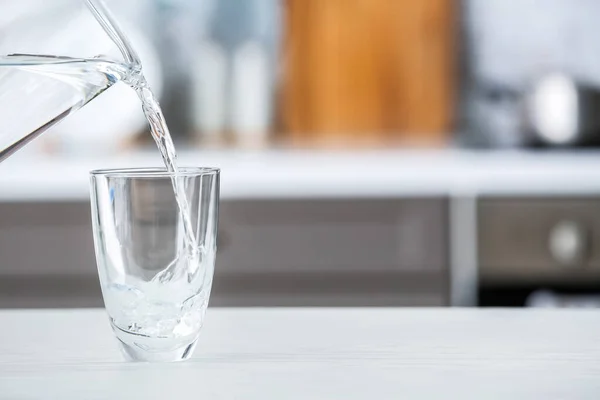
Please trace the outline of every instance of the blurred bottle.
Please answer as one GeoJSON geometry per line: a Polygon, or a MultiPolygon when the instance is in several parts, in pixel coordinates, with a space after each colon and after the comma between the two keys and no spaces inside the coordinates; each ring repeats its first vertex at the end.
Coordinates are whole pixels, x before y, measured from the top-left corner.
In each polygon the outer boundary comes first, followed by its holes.
{"type": "Polygon", "coordinates": [[[192,110],[195,131],[201,143],[222,143],[229,139],[238,144],[249,145],[263,144],[267,141],[272,122],[273,99],[280,19],[279,4],[278,0],[227,0],[211,1],[205,0],[199,18],[199,39],[194,51],[194,60],[192,76],[193,99],[192,110]]]}
{"type": "Polygon", "coordinates": [[[267,143],[269,126],[271,118],[271,87],[269,77],[269,68],[266,50],[259,41],[248,41],[234,52],[232,65],[233,75],[232,85],[233,89],[232,110],[232,126],[238,143],[242,145],[259,145],[267,143]]]}
{"type": "Polygon", "coordinates": [[[196,49],[192,79],[193,94],[192,101],[192,109],[193,127],[195,134],[200,137],[201,144],[220,144],[224,139],[224,134],[226,119],[226,75],[227,61],[223,49],[215,42],[208,40],[199,43],[196,49]]]}
{"type": "Polygon", "coordinates": [[[175,138],[183,136],[192,130],[191,105],[192,94],[189,85],[193,62],[193,39],[196,27],[194,2],[187,0],[155,0],[152,15],[152,30],[153,40],[157,47],[158,53],[163,65],[164,92],[161,98],[161,105],[172,134],[175,138]]]}

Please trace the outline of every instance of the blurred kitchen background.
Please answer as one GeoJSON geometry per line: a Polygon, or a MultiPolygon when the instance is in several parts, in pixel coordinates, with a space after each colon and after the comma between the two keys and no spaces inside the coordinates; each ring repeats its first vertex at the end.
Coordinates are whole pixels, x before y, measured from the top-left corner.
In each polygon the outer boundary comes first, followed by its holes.
{"type": "MultiPolygon", "coordinates": [[[[600,29],[597,22],[600,3],[594,0],[248,0],[106,0],[135,42],[150,80],[160,100],[180,154],[180,164],[222,167],[222,201],[218,257],[211,306],[516,306],[591,307],[600,306],[600,116],[600,29]]],[[[94,168],[162,165],[135,97],[125,95],[119,84],[0,166],[0,307],[85,307],[102,305],[91,233],[87,172],[94,168]]],[[[36,6],[51,9],[61,2],[37,2],[36,6]]]]}

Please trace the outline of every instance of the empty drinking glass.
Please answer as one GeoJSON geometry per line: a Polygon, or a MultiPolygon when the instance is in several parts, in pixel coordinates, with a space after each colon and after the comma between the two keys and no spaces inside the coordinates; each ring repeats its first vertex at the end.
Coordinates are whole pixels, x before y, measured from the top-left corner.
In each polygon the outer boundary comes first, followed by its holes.
{"type": "Polygon", "coordinates": [[[180,168],[176,174],[162,169],[134,169],[100,170],[91,172],[91,197],[93,230],[100,284],[111,325],[127,358],[136,361],[174,361],[188,358],[192,353],[198,338],[208,303],[213,279],[218,219],[219,183],[219,170],[210,168],[180,168]]]}

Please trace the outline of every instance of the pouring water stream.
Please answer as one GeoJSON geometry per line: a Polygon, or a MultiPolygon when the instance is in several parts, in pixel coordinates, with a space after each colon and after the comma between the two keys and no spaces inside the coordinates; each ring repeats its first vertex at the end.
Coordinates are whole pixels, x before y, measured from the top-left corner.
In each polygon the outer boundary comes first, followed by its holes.
{"type": "MultiPolygon", "coordinates": [[[[188,252],[187,256],[191,258],[189,265],[194,266],[199,265],[196,259],[200,256],[190,217],[189,207],[185,193],[185,189],[177,178],[177,154],[162,111],[142,72],[142,62],[114,18],[101,0],[85,0],[88,7],[107,34],[113,41],[119,49],[129,67],[129,74],[122,80],[135,90],[141,102],[143,111],[149,123],[152,136],[161,154],[164,163],[168,171],[174,174],[171,178],[177,203],[179,207],[183,226],[185,244],[188,252]]],[[[176,259],[170,265],[155,276],[154,280],[161,282],[171,280],[178,272],[176,259]]],[[[188,271],[188,280],[192,280],[196,271],[188,271]]]]}

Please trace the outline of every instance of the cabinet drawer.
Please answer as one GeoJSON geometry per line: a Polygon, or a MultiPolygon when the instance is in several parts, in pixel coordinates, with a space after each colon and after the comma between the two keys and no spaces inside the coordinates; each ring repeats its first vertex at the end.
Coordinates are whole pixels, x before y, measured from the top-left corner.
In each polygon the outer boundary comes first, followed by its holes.
{"type": "Polygon", "coordinates": [[[225,272],[269,272],[292,271],[296,272],[345,271],[442,270],[445,266],[447,249],[446,240],[446,214],[445,201],[436,199],[413,199],[409,200],[367,200],[345,201],[333,200],[291,201],[249,201],[224,203],[221,209],[220,242],[217,268],[225,272]]]}
{"type": "Polygon", "coordinates": [[[566,199],[527,198],[525,199],[484,199],[480,201],[478,210],[479,220],[479,260],[482,279],[505,278],[539,279],[544,278],[549,281],[579,281],[600,280],[600,198],[566,199]]]}
{"type": "MultiPolygon", "coordinates": [[[[329,200],[225,201],[221,203],[220,233],[212,305],[237,306],[439,306],[447,304],[447,223],[446,201],[439,199],[413,199],[409,200],[365,200],[347,201],[329,200]]],[[[102,304],[96,272],[89,203],[38,203],[14,204],[2,203],[0,210],[0,307],[79,307],[102,304]]]]}
{"type": "Polygon", "coordinates": [[[448,279],[445,271],[415,272],[393,272],[363,273],[359,272],[339,273],[340,272],[297,273],[233,274],[221,275],[215,280],[211,297],[211,306],[293,306],[348,307],[383,306],[388,307],[421,306],[439,307],[448,305],[447,287],[448,279]]]}
{"type": "Polygon", "coordinates": [[[71,275],[97,277],[89,203],[1,203],[0,208],[0,275],[71,275]]]}

